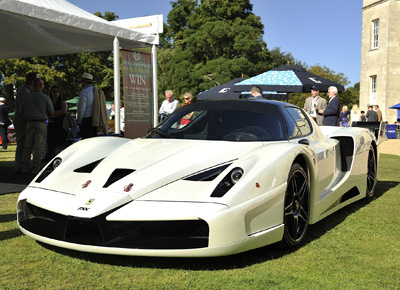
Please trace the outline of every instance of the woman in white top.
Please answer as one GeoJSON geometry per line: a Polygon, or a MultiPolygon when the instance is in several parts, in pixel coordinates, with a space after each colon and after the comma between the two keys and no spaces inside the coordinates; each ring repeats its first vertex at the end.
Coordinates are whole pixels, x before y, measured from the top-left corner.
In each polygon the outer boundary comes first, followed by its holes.
{"type": "Polygon", "coordinates": [[[350,116],[350,127],[353,121],[354,122],[360,121],[360,113],[357,105],[355,105],[357,104],[353,105],[350,116]]]}

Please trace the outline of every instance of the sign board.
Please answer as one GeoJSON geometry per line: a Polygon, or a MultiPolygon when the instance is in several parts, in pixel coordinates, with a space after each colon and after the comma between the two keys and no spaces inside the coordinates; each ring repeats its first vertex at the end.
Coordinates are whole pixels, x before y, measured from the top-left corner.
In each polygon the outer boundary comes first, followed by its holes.
{"type": "Polygon", "coordinates": [[[128,138],[135,138],[145,136],[150,128],[152,127],[152,76],[151,53],[122,49],[121,51],[122,61],[123,83],[124,98],[125,126],[124,136],[128,138]]]}

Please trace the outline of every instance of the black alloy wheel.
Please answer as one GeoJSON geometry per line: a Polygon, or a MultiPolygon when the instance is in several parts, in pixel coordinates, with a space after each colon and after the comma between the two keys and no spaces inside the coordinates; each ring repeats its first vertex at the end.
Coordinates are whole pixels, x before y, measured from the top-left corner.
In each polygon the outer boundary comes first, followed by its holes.
{"type": "Polygon", "coordinates": [[[298,246],[303,241],[308,227],[309,217],[309,209],[310,187],[308,176],[307,172],[298,163],[294,163],[291,168],[289,175],[286,193],[285,192],[284,215],[284,233],[283,240],[288,247],[292,248],[298,246]]]}
{"type": "Polygon", "coordinates": [[[373,199],[375,192],[375,188],[377,181],[377,164],[376,160],[375,151],[373,147],[371,146],[369,150],[368,156],[367,175],[367,179],[366,198],[369,200],[373,199]]]}

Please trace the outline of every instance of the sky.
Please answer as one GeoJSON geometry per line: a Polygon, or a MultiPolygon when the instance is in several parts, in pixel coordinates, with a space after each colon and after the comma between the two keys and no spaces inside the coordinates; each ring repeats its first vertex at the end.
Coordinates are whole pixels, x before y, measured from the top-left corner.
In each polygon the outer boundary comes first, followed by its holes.
{"type": "MultiPolygon", "coordinates": [[[[333,1],[321,0],[249,0],[253,7],[253,13],[261,18],[264,28],[264,40],[270,50],[279,46],[282,52],[290,52],[298,60],[305,62],[308,66],[317,65],[325,66],[337,73],[343,73],[349,80],[351,86],[360,81],[362,9],[362,0],[337,0],[333,1]]],[[[152,15],[163,14],[163,21],[167,22],[167,15],[171,8],[170,0],[147,0],[143,1],[133,0],[66,0],[71,3],[91,13],[108,11],[113,12],[122,19],[152,15]]]]}

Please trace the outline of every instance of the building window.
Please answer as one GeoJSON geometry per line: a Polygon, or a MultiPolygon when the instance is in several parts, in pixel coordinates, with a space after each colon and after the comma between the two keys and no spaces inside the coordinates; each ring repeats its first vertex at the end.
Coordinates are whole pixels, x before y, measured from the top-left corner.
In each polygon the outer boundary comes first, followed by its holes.
{"type": "Polygon", "coordinates": [[[376,99],[377,83],[377,76],[372,76],[370,77],[371,79],[371,85],[370,100],[370,104],[376,104],[376,99]]]}
{"type": "Polygon", "coordinates": [[[377,20],[372,21],[372,49],[376,49],[378,48],[379,36],[379,19],[375,19],[377,20]]]}

